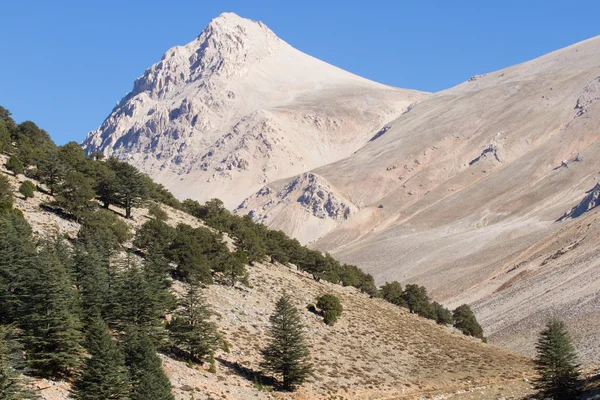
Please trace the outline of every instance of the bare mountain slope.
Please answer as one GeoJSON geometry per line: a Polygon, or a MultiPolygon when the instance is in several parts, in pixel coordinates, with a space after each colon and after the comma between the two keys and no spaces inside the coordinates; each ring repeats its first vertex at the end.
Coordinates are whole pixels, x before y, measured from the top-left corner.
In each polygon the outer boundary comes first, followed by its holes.
{"type": "Polygon", "coordinates": [[[334,67],[298,51],[280,39],[263,24],[226,13],[213,20],[198,38],[184,46],[173,47],[135,82],[133,91],[123,98],[98,130],[90,133],[83,143],[88,152],[99,151],[131,162],[171,189],[177,197],[204,200],[214,197],[220,198],[232,208],[268,182],[292,176],[346,157],[362,146],[385,124],[398,116],[412,103],[424,96],[420,92],[398,89],[372,82],[334,67]]]}
{"type": "MultiPolygon", "coordinates": [[[[488,335],[500,343],[530,354],[533,349],[534,334],[548,314],[557,313],[569,319],[574,327],[581,327],[578,342],[585,362],[597,362],[600,321],[597,316],[600,305],[600,270],[592,257],[600,248],[590,235],[576,257],[552,257],[559,249],[584,239],[573,227],[589,217],[556,221],[580,201],[596,184],[600,168],[600,36],[522,64],[473,78],[467,82],[424,99],[396,120],[377,138],[346,159],[310,171],[328,184],[328,191],[336,194],[353,207],[347,219],[324,219],[294,202],[280,202],[277,196],[253,196],[237,212],[261,211],[260,217],[267,225],[290,232],[306,243],[318,239],[313,247],[331,252],[344,261],[356,263],[374,275],[379,283],[394,279],[425,284],[434,297],[452,306],[465,302],[474,302],[488,335]],[[305,235],[292,221],[303,219],[317,222],[317,230],[305,235]]],[[[277,193],[296,177],[262,189],[261,193],[277,193]]],[[[592,218],[588,229],[595,231],[597,222],[592,218]]],[[[578,208],[586,211],[596,203],[578,208]]],[[[296,186],[298,194],[306,189],[296,186]]]]}

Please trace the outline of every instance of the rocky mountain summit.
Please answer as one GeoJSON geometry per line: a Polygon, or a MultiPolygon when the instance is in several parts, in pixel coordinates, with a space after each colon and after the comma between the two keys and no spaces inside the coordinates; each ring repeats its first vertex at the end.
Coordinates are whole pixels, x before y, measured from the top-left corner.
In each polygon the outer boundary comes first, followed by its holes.
{"type": "Polygon", "coordinates": [[[348,156],[361,147],[390,120],[396,118],[412,103],[425,95],[419,92],[388,87],[353,75],[302,53],[280,39],[262,23],[245,19],[231,13],[226,13],[213,20],[197,38],[186,45],[171,48],[135,82],[133,90],[120,101],[98,130],[90,133],[83,144],[88,152],[99,151],[131,162],[168,187],[180,198],[188,197],[199,200],[220,197],[230,207],[234,207],[268,182],[292,176],[348,156]]]}

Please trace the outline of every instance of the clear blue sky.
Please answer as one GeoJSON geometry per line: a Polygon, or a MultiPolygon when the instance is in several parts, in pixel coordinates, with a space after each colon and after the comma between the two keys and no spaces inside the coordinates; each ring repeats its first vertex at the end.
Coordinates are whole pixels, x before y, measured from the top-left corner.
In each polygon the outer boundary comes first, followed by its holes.
{"type": "Polygon", "coordinates": [[[187,43],[197,36],[212,18],[226,11],[264,22],[280,37],[298,49],[356,74],[390,85],[429,91],[438,91],[455,85],[475,74],[484,73],[531,59],[551,51],[600,34],[600,1],[507,0],[453,1],[354,0],[250,1],[205,0],[185,1],[125,0],[79,1],[13,0],[2,4],[0,79],[0,105],[10,109],[16,121],[32,120],[45,129],[60,144],[73,140],[80,142],[88,131],[95,129],[110,112],[115,103],[131,89],[134,81],[170,47],[187,43]]]}

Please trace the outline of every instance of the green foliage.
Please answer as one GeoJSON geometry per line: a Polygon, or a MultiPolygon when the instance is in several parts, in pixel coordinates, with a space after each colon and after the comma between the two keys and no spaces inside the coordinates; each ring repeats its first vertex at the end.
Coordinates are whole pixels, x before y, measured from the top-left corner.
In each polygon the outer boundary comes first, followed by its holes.
{"type": "Polygon", "coordinates": [[[76,312],[76,295],[68,273],[71,260],[67,249],[62,241],[58,238],[53,242],[44,243],[35,260],[30,267],[22,271],[24,291],[20,299],[19,322],[20,326],[23,330],[23,340],[30,369],[38,376],[54,378],[72,375],[73,371],[79,364],[81,349],[80,345],[81,337],[80,325],[76,312]]]}
{"type": "Polygon", "coordinates": [[[92,181],[82,173],[74,171],[70,171],[65,175],[64,179],[56,189],[56,196],[55,205],[62,209],[66,212],[71,214],[78,219],[82,217],[86,211],[91,210],[92,206],[90,200],[94,198],[95,194],[92,181]]]}
{"type": "Polygon", "coordinates": [[[452,325],[454,322],[453,316],[451,311],[444,307],[438,302],[433,302],[431,305],[434,317],[437,323],[441,325],[452,325]]]}
{"type": "Polygon", "coordinates": [[[151,340],[139,330],[134,327],[129,327],[125,336],[124,343],[125,363],[129,371],[129,379],[131,383],[131,400],[173,400],[174,398],[171,392],[171,384],[164,372],[162,368],[162,363],[151,340]]]}
{"type": "Polygon", "coordinates": [[[24,276],[23,271],[29,270],[35,259],[35,247],[32,240],[32,230],[20,211],[13,209],[0,212],[0,323],[14,323],[18,317],[18,311],[21,307],[20,302],[24,294],[24,276]]]}
{"type": "Polygon", "coordinates": [[[24,167],[23,163],[18,157],[13,155],[8,160],[5,165],[6,169],[7,169],[12,172],[15,176],[24,172],[24,167]]]}
{"type": "Polygon", "coordinates": [[[131,239],[132,235],[127,224],[116,216],[113,212],[102,209],[83,214],[81,221],[82,222],[80,230],[78,233],[78,240],[85,242],[92,242],[101,247],[105,250],[105,254],[110,254],[114,251],[118,250],[127,240],[131,239]]]}
{"type": "Polygon", "coordinates": [[[90,357],[85,360],[83,368],[73,385],[72,392],[73,397],[78,400],[118,399],[129,400],[130,383],[123,355],[114,339],[110,336],[107,325],[97,316],[90,324],[85,345],[90,357]]]}
{"type": "Polygon", "coordinates": [[[150,279],[155,276],[149,276],[144,269],[129,260],[128,265],[123,268],[122,287],[120,288],[119,299],[121,305],[121,314],[119,320],[118,327],[123,331],[127,325],[133,327],[141,333],[151,339],[154,345],[160,345],[164,336],[164,326],[160,317],[164,315],[164,307],[161,296],[155,291],[159,289],[160,283],[153,285],[150,279]]]}
{"type": "Polygon", "coordinates": [[[553,319],[547,322],[545,329],[541,333],[536,345],[537,353],[535,360],[536,368],[540,376],[535,381],[536,388],[539,392],[539,397],[545,399],[564,400],[577,398],[580,393],[580,376],[576,353],[570,337],[565,325],[561,320],[553,319]]]}
{"type": "Polygon", "coordinates": [[[457,308],[453,311],[454,327],[462,331],[464,334],[472,336],[477,338],[484,339],[483,333],[483,329],[477,321],[475,315],[467,304],[463,304],[457,308]]]}
{"type": "Polygon", "coordinates": [[[247,272],[245,267],[248,263],[248,259],[245,252],[239,249],[232,253],[226,250],[219,258],[219,261],[215,267],[216,271],[223,273],[226,278],[229,285],[234,286],[239,281],[243,281],[246,276],[247,272]]]}
{"type": "Polygon", "coordinates": [[[166,255],[173,261],[177,263],[177,274],[189,282],[201,282],[207,284],[213,283],[212,278],[211,269],[214,269],[219,264],[221,256],[228,251],[220,236],[214,233],[210,230],[204,227],[194,228],[184,224],[179,224],[176,229],[176,235],[166,255]]]}
{"type": "Polygon", "coordinates": [[[172,320],[169,325],[169,329],[170,337],[174,345],[186,354],[190,362],[202,361],[206,357],[213,353],[216,349],[221,340],[220,336],[217,332],[216,327],[210,320],[211,313],[206,304],[204,299],[196,286],[189,285],[186,295],[182,298],[178,309],[175,313],[172,320]]]}
{"type": "Polygon", "coordinates": [[[6,211],[12,208],[14,198],[13,189],[9,179],[2,175],[0,175],[0,212],[6,211]]]}
{"type": "Polygon", "coordinates": [[[173,228],[164,222],[156,219],[152,219],[144,223],[136,233],[135,239],[133,243],[135,246],[146,251],[152,249],[165,253],[170,247],[177,235],[177,231],[173,228]]]}
{"type": "Polygon", "coordinates": [[[157,220],[160,221],[164,221],[168,220],[168,216],[167,214],[162,208],[159,204],[154,203],[150,206],[148,211],[149,215],[153,217],[157,220]]]}
{"type": "Polygon", "coordinates": [[[60,158],[56,147],[48,147],[43,150],[39,159],[36,165],[37,166],[36,177],[42,183],[49,189],[50,195],[54,196],[56,188],[64,176],[66,168],[60,158]]]}
{"type": "Polygon", "coordinates": [[[214,355],[212,352],[209,356],[209,367],[208,372],[213,374],[217,372],[216,367],[214,356],[214,355]]]}
{"type": "Polygon", "coordinates": [[[14,400],[37,399],[38,397],[34,395],[27,389],[25,380],[22,375],[23,371],[21,367],[22,362],[17,344],[17,340],[14,336],[14,330],[10,326],[0,325],[0,399],[7,400],[14,400]]]}
{"type": "Polygon", "coordinates": [[[36,186],[29,180],[25,180],[27,181],[22,182],[19,188],[19,192],[24,196],[25,200],[29,199],[34,197],[34,194],[36,190],[36,186]]]}
{"type": "Polygon", "coordinates": [[[149,195],[149,185],[148,181],[142,173],[138,171],[135,167],[127,163],[119,161],[112,156],[107,162],[108,166],[116,174],[116,181],[111,183],[115,186],[112,187],[113,192],[111,197],[115,202],[115,204],[125,209],[125,218],[131,218],[131,212],[132,208],[142,205],[149,195]]]}
{"type": "Polygon", "coordinates": [[[270,317],[269,342],[266,348],[262,351],[263,359],[261,366],[264,370],[280,378],[283,390],[293,390],[296,386],[305,382],[312,370],[310,363],[310,357],[303,333],[304,328],[297,309],[293,305],[289,297],[284,295],[277,302],[274,314],[270,317]]]}
{"type": "Polygon", "coordinates": [[[317,298],[317,302],[316,307],[322,310],[324,314],[324,322],[328,325],[333,325],[341,314],[343,310],[343,308],[339,299],[337,296],[330,294],[326,294],[317,298]]]}
{"type": "Polygon", "coordinates": [[[383,299],[389,302],[398,306],[407,307],[407,304],[403,295],[403,290],[401,284],[396,281],[391,282],[386,282],[380,289],[380,294],[383,299]]]}
{"type": "Polygon", "coordinates": [[[116,317],[111,306],[113,305],[117,295],[117,290],[114,276],[115,272],[111,271],[111,265],[105,250],[92,241],[86,242],[82,241],[78,241],[75,247],[73,268],[77,287],[81,300],[81,312],[83,321],[87,323],[97,316],[101,316],[107,321],[114,321],[116,317]]]}
{"type": "Polygon", "coordinates": [[[426,289],[425,287],[414,284],[407,284],[403,293],[403,298],[406,305],[410,312],[418,314],[422,316],[428,316],[430,312],[429,300],[426,289]]]}

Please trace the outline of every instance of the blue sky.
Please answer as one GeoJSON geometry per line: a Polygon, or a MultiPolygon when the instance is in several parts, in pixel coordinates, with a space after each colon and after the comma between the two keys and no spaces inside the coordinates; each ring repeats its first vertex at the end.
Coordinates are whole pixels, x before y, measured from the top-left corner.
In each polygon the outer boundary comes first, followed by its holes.
{"type": "Polygon", "coordinates": [[[551,51],[600,34],[600,1],[507,0],[503,1],[393,1],[313,0],[293,1],[238,1],[216,0],[176,1],[132,0],[74,1],[18,0],[2,4],[0,76],[0,105],[10,109],[16,121],[32,120],[48,131],[57,143],[82,140],[87,132],[96,128],[110,112],[115,103],[131,89],[134,81],[170,47],[187,43],[197,36],[212,18],[226,11],[264,22],[280,37],[298,49],[356,74],[390,85],[428,91],[438,91],[455,85],[475,74],[484,73],[531,59],[551,51]]]}

